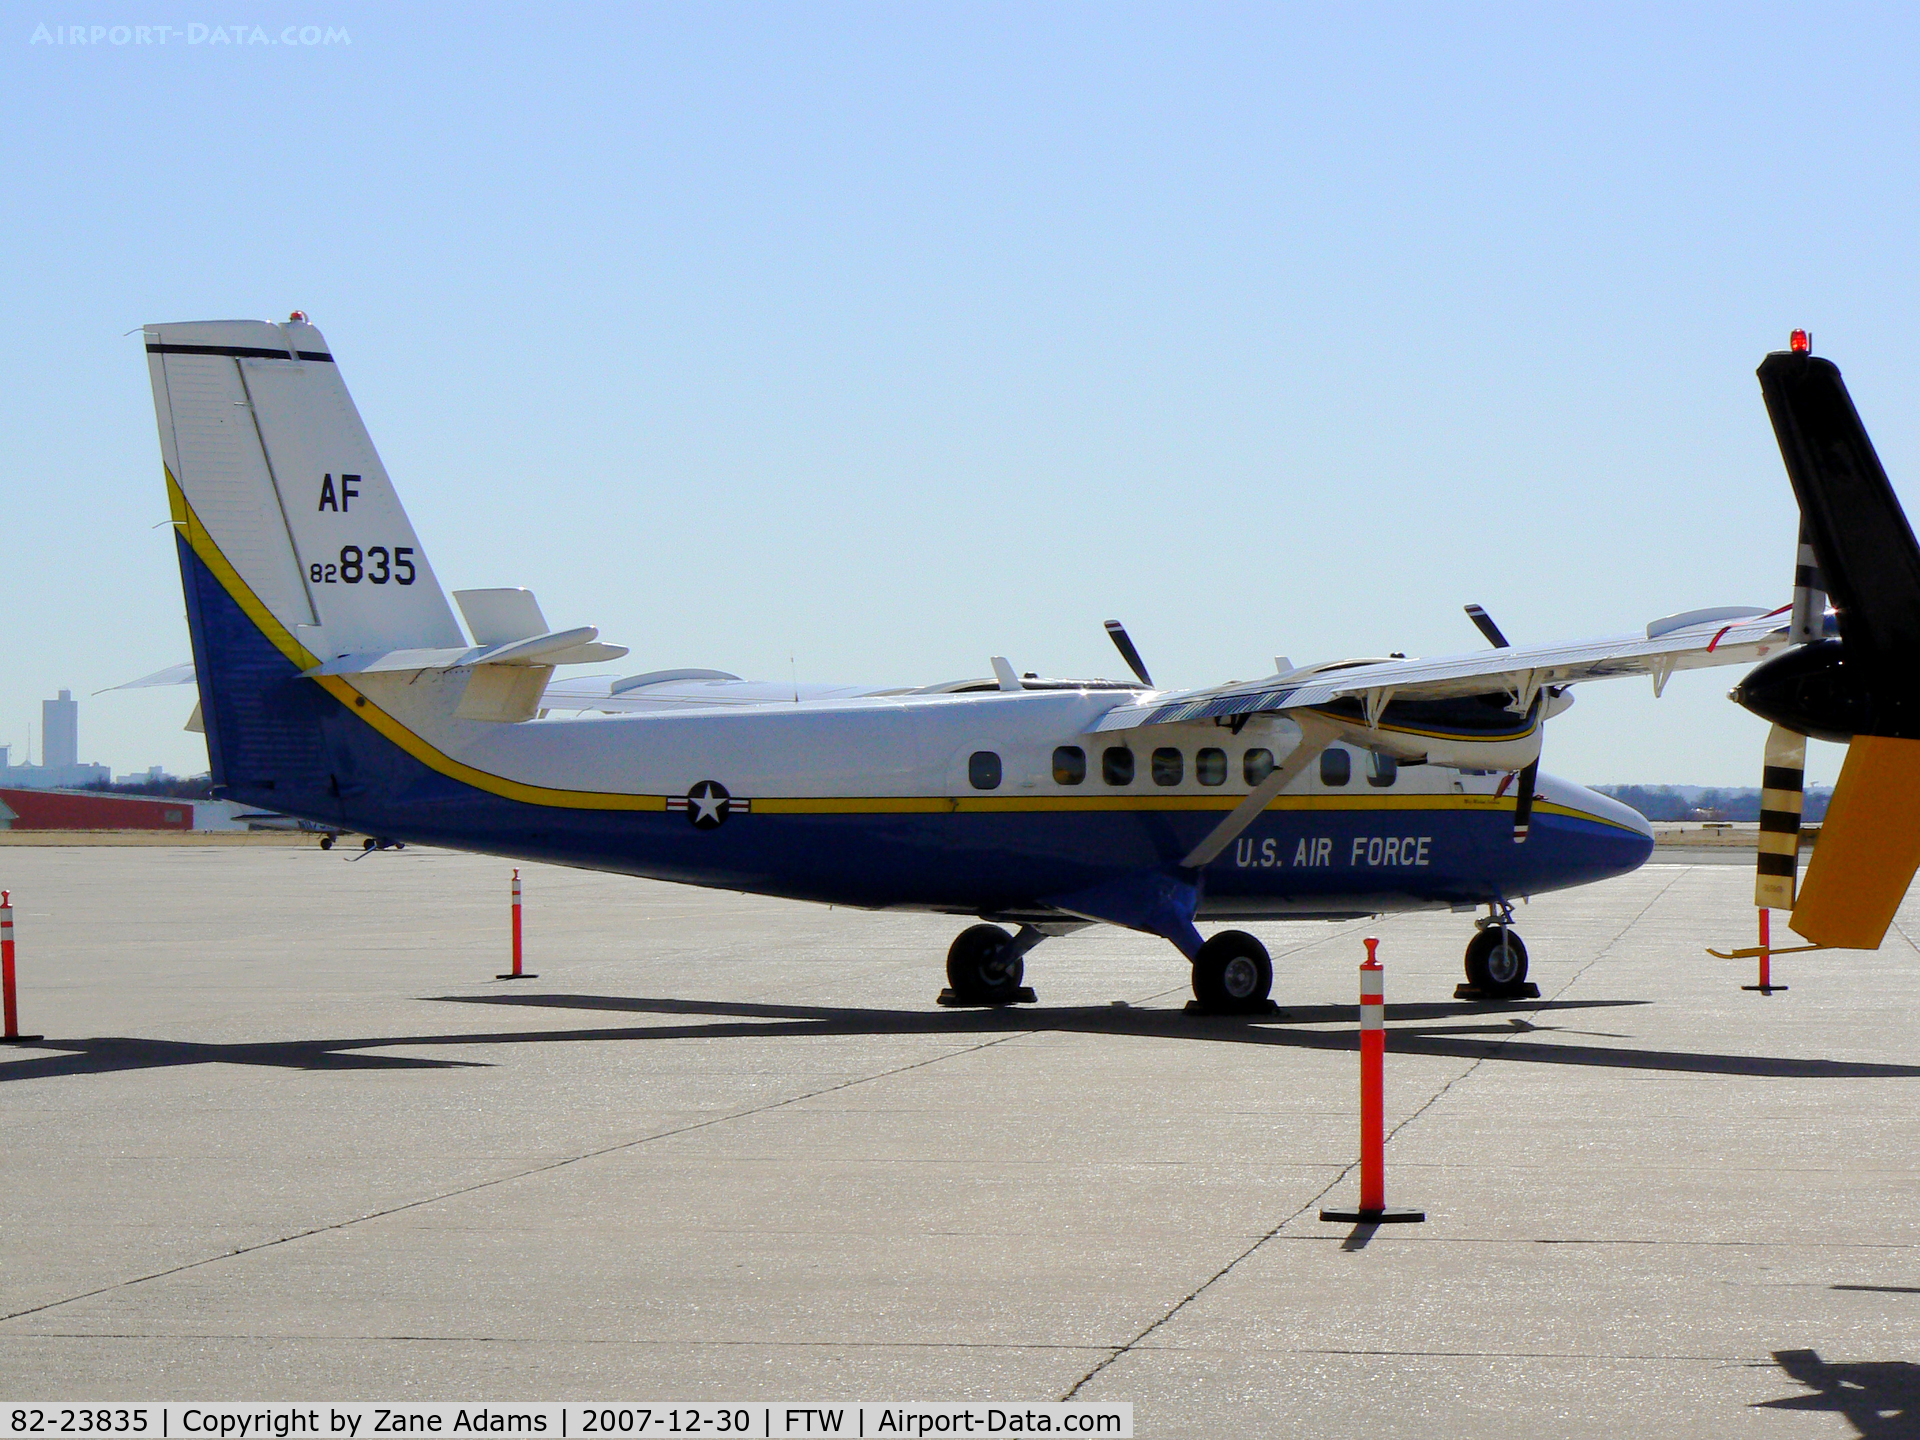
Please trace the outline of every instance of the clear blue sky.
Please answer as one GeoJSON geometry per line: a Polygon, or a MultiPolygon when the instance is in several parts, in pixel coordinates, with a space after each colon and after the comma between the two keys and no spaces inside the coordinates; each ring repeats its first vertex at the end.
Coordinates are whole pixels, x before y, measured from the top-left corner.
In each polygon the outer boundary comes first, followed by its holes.
{"type": "MultiPolygon", "coordinates": [[[[1482,601],[1516,640],[1618,633],[1683,607],[1786,599],[1795,514],[1751,372],[1797,323],[1840,363],[1897,486],[1920,498],[1916,12],[1857,8],[1089,6],[226,7],[10,5],[0,41],[5,467],[0,741],[20,742],[57,686],[84,694],[188,656],[144,361],[132,327],[155,321],[310,313],[323,330],[446,583],[531,586],[555,624],[597,623],[642,669],[693,664],[800,678],[918,682],[986,672],[991,653],[1050,674],[1119,673],[1099,624],[1123,616],[1161,682],[1195,685],[1348,654],[1457,652],[1479,644],[1459,606],[1482,601]],[[37,26],[171,24],[169,44],[35,45],[37,26]],[[344,28],[350,44],[211,44],[212,27],[294,25],[344,28]]],[[[1678,677],[1657,705],[1644,681],[1588,686],[1548,738],[1547,768],[1586,781],[1756,784],[1763,726],[1724,702],[1730,671],[1678,677]]],[[[184,690],[85,699],[81,758],[204,769],[184,690]]]]}

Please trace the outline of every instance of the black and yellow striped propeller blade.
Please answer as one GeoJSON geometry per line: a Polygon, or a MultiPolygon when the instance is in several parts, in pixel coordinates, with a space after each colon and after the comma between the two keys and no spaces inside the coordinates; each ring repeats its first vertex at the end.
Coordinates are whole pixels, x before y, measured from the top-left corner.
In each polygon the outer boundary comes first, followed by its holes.
{"type": "Polygon", "coordinates": [[[1768,909],[1793,910],[1795,902],[1799,840],[1803,802],[1806,737],[1776,723],[1771,728],[1765,745],[1755,892],[1755,906],[1768,909]]]}

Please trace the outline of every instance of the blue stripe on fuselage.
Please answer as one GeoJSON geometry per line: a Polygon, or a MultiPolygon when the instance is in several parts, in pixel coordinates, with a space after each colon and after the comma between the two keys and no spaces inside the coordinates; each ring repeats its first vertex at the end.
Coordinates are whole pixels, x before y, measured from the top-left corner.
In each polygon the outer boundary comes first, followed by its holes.
{"type": "MultiPolygon", "coordinates": [[[[1000,914],[1031,909],[1041,897],[1083,890],[1121,873],[1168,869],[1223,818],[1221,810],[1004,810],[949,813],[747,813],[707,831],[694,828],[686,813],[560,808],[504,798],[442,774],[400,749],[298,671],[246,615],[182,537],[181,559],[215,777],[236,800],[380,836],[696,884],[853,905],[1000,914]]],[[[1513,845],[1509,809],[1435,807],[1426,806],[1346,808],[1339,803],[1269,811],[1204,871],[1201,917],[1334,914],[1472,903],[1581,884],[1638,867],[1652,851],[1649,837],[1615,823],[1541,810],[1526,846],[1513,845]]]]}

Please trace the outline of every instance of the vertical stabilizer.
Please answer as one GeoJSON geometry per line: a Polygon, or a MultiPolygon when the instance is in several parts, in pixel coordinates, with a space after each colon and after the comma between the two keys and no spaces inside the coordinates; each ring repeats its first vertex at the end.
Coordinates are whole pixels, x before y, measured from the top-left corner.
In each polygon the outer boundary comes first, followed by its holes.
{"type": "Polygon", "coordinates": [[[154,325],[144,330],[163,454],[177,491],[175,520],[182,523],[181,502],[251,596],[298,645],[318,660],[400,648],[461,646],[464,637],[317,328],[297,319],[284,325],[247,321],[154,325]]]}

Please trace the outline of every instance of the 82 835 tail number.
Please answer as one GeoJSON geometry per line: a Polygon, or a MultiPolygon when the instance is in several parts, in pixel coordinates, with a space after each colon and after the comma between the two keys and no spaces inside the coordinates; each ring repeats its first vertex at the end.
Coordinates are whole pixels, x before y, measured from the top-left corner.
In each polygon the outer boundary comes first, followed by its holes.
{"type": "Polygon", "coordinates": [[[360,546],[346,545],[340,549],[338,563],[314,562],[309,566],[309,580],[316,584],[338,583],[357,584],[364,581],[378,586],[391,582],[407,587],[415,582],[414,547],[369,546],[363,551],[360,546]]]}

